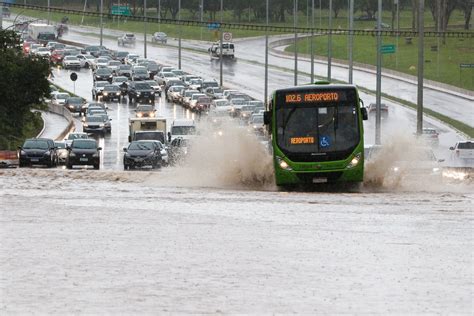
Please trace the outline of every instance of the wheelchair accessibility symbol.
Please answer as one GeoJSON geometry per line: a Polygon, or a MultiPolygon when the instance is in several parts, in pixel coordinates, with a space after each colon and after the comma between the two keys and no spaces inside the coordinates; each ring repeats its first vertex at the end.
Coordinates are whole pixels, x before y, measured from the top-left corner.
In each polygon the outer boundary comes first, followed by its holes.
{"type": "Polygon", "coordinates": [[[330,146],[331,145],[330,140],[331,139],[327,136],[320,136],[319,142],[320,146],[320,147],[325,148],[330,146]]]}

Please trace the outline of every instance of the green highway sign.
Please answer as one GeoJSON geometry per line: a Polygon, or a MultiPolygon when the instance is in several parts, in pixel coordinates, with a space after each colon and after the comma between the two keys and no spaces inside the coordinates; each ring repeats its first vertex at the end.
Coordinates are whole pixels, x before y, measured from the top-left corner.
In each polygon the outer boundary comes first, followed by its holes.
{"type": "Polygon", "coordinates": [[[131,16],[131,12],[129,6],[123,6],[114,5],[111,9],[111,14],[119,15],[130,16],[131,16]]]}
{"type": "Polygon", "coordinates": [[[472,64],[465,63],[461,63],[460,66],[460,68],[474,68],[474,64],[470,63],[472,64]]]}
{"type": "Polygon", "coordinates": [[[381,53],[384,54],[390,54],[395,53],[395,45],[393,44],[388,44],[386,45],[382,45],[381,48],[381,53]]]}

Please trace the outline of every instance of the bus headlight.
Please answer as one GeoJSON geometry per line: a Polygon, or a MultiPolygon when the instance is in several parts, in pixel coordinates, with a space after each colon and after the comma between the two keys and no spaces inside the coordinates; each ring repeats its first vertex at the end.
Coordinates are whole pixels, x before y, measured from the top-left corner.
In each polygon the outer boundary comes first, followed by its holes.
{"type": "Polygon", "coordinates": [[[361,153],[359,153],[355,155],[347,166],[348,169],[356,167],[359,163],[361,159],[361,153]]]}
{"type": "Polygon", "coordinates": [[[287,162],[282,159],[283,158],[277,157],[276,158],[277,162],[280,168],[287,171],[291,171],[292,169],[287,162]]]}

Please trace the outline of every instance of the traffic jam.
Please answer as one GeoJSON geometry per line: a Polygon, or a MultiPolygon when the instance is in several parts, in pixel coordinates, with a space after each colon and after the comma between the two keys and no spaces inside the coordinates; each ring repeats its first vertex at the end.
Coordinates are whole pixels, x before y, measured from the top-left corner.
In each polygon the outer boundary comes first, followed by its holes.
{"type": "MultiPolygon", "coordinates": [[[[76,71],[82,76],[89,71],[92,78],[91,97],[87,99],[62,90],[59,86],[51,84],[51,103],[66,107],[81,123],[76,125],[76,130],[69,133],[65,139],[53,143],[47,139],[28,139],[19,152],[19,167],[42,165],[49,167],[61,165],[69,169],[80,167],[100,169],[105,144],[104,139],[110,136],[113,131],[109,110],[124,105],[130,107],[132,112],[128,119],[128,135],[123,146],[122,163],[124,170],[139,169],[156,169],[164,166],[175,165],[183,160],[192,146],[193,141],[201,135],[200,128],[212,129],[211,136],[221,137],[225,134],[222,129],[223,124],[231,123],[255,136],[265,150],[270,150],[268,139],[265,135],[263,121],[264,104],[241,91],[221,88],[216,80],[185,72],[172,66],[125,51],[119,51],[97,46],[76,47],[53,41],[49,41],[43,45],[27,39],[23,44],[23,50],[25,54],[49,59],[53,69],[50,80],[54,84],[54,72],[67,71],[77,78],[76,71]],[[182,107],[186,112],[186,117],[175,118],[162,115],[155,105],[159,102],[182,107]]],[[[135,46],[135,35],[128,33],[118,39],[118,46],[135,46]]],[[[159,41],[163,42],[163,33],[158,33],[159,41]]]]}

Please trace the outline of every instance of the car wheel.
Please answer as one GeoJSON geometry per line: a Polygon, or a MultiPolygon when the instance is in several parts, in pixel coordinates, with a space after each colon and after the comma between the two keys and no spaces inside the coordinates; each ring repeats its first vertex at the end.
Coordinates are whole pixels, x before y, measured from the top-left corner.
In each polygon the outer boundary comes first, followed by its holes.
{"type": "Polygon", "coordinates": [[[19,168],[27,167],[26,166],[26,164],[19,162],[19,168]]]}
{"type": "Polygon", "coordinates": [[[85,63],[84,68],[89,69],[90,67],[89,63],[85,63]]]}
{"type": "Polygon", "coordinates": [[[124,170],[130,170],[130,166],[128,165],[124,165],[124,170]]]}
{"type": "Polygon", "coordinates": [[[100,168],[100,166],[101,165],[98,164],[94,165],[94,169],[97,170],[101,169],[100,168]]]}
{"type": "Polygon", "coordinates": [[[72,165],[68,163],[66,165],[67,170],[68,169],[72,169],[72,165]]]}

